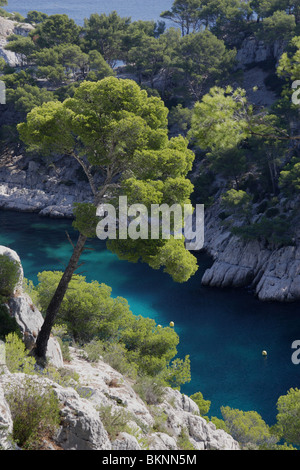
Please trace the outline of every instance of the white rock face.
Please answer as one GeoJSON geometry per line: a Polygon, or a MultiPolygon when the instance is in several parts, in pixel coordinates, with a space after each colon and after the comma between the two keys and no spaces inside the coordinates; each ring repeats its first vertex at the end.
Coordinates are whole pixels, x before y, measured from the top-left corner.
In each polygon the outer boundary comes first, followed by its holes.
{"type": "MultiPolygon", "coordinates": [[[[61,418],[62,424],[57,433],[54,444],[63,450],[111,450],[111,445],[107,433],[104,428],[99,417],[99,413],[95,409],[87,400],[81,398],[76,391],[71,388],[64,388],[48,379],[43,377],[34,376],[30,376],[31,381],[36,381],[40,386],[45,387],[51,386],[55,393],[61,406],[61,418]]],[[[11,390],[11,387],[21,387],[27,377],[21,373],[19,374],[5,374],[0,377],[0,387],[5,391],[11,390]]],[[[0,407],[6,403],[4,397],[0,395],[0,407]]]]}
{"type": "MultiPolygon", "coordinates": [[[[156,413],[161,412],[166,418],[166,426],[165,431],[153,432],[154,419],[149,408],[134,391],[130,382],[123,376],[106,364],[100,361],[96,364],[92,365],[82,358],[79,351],[71,349],[72,361],[64,366],[65,370],[77,372],[79,381],[74,388],[61,386],[49,379],[41,376],[30,376],[31,380],[45,387],[51,385],[59,401],[61,410],[61,424],[50,448],[68,450],[118,450],[122,451],[159,450],[180,450],[178,438],[183,430],[196,451],[201,450],[240,450],[239,445],[234,439],[223,431],[217,430],[213,424],[200,417],[198,407],[191,399],[177,391],[166,388],[163,402],[155,407],[156,413]],[[124,411],[132,418],[128,420],[126,430],[122,429],[111,439],[100,418],[99,410],[102,406],[111,409],[112,414],[124,411]]],[[[10,411],[4,396],[11,386],[21,387],[26,377],[23,373],[15,374],[3,373],[0,377],[0,410],[4,409],[3,414],[11,429],[10,411]]],[[[7,438],[7,434],[0,435],[0,445],[7,438]]]]}
{"type": "Polygon", "coordinates": [[[0,383],[0,450],[12,450],[13,446],[10,441],[10,437],[12,432],[13,426],[13,421],[11,415],[10,409],[4,395],[4,391],[0,383]]]}
{"type": "Polygon", "coordinates": [[[183,430],[187,432],[190,440],[196,450],[221,449],[239,450],[239,445],[234,439],[223,431],[219,430],[211,423],[207,423],[205,419],[200,416],[198,407],[190,398],[176,390],[166,388],[163,402],[155,407],[157,412],[167,416],[165,432],[151,432],[155,419],[150,409],[135,392],[127,379],[108,365],[100,361],[95,365],[91,365],[81,358],[77,351],[72,349],[72,362],[64,367],[75,371],[79,376],[81,381],[91,392],[89,400],[95,407],[111,405],[113,412],[122,409],[131,414],[133,418],[129,426],[132,430],[133,436],[123,431],[112,444],[112,448],[122,450],[142,450],[139,440],[136,436],[142,437],[147,441],[149,450],[179,450],[177,439],[183,430]],[[145,435],[145,429],[148,430],[145,435]]]}
{"type": "Polygon", "coordinates": [[[92,404],[86,400],[81,398],[73,389],[64,389],[59,386],[53,386],[59,400],[63,405],[61,412],[62,420],[63,424],[56,437],[56,443],[65,450],[111,450],[111,443],[100,419],[99,414],[92,404]]]}
{"type": "MultiPolygon", "coordinates": [[[[16,297],[11,298],[8,303],[10,314],[16,321],[23,336],[24,343],[29,350],[34,346],[36,339],[44,321],[42,315],[33,303],[29,295],[25,293],[22,293],[16,297]]],[[[61,350],[58,342],[54,337],[50,337],[47,350],[47,358],[56,368],[62,367],[63,361],[61,350]]]]}
{"type": "Polygon", "coordinates": [[[79,374],[81,383],[84,384],[87,389],[92,391],[89,399],[95,406],[108,405],[112,405],[114,409],[120,409],[120,406],[124,406],[128,412],[135,416],[138,416],[141,423],[146,427],[152,427],[154,423],[154,419],[145,404],[135,392],[129,382],[118,372],[105,363],[100,361],[97,365],[92,364],[83,359],[74,349],[73,351],[71,364],[64,364],[65,369],[74,371],[79,374]]]}

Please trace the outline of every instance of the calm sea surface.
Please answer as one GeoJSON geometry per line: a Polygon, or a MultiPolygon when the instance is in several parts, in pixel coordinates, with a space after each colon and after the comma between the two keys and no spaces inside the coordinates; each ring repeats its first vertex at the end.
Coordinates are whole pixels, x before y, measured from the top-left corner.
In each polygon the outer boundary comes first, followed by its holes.
{"type": "Polygon", "coordinates": [[[109,0],[65,0],[61,1],[39,0],[8,0],[7,11],[12,12],[16,11],[26,16],[27,12],[33,10],[41,11],[47,14],[66,14],[73,19],[79,24],[83,24],[83,20],[88,17],[93,13],[104,13],[108,14],[115,10],[121,17],[131,17],[133,21],[138,20],[158,20],[162,12],[169,9],[174,4],[172,0],[109,0]]]}
{"type": "MultiPolygon", "coordinates": [[[[189,395],[200,390],[212,403],[210,415],[220,416],[220,406],[228,406],[246,411],[255,410],[270,424],[274,423],[276,415],[276,403],[279,396],[286,393],[290,387],[300,387],[300,366],[293,365],[291,358],[293,341],[300,338],[300,313],[299,304],[285,305],[259,303],[250,293],[239,290],[218,290],[201,286],[201,277],[204,270],[212,262],[204,255],[199,255],[199,272],[186,284],[175,284],[169,276],[160,271],[154,271],[144,264],[133,264],[120,260],[107,250],[103,242],[96,240],[90,244],[95,250],[82,256],[85,263],[79,271],[84,273],[89,281],[94,280],[105,283],[112,287],[112,295],[126,297],[134,314],[152,318],[164,326],[168,326],[170,321],[174,321],[176,330],[180,337],[179,356],[183,357],[189,353],[191,361],[192,381],[181,390],[189,395]],[[261,353],[264,349],[268,351],[268,358],[263,358],[261,353]]],[[[64,233],[67,229],[75,240],[76,236],[69,221],[42,218],[37,215],[0,211],[0,244],[8,246],[17,251],[22,259],[26,277],[36,282],[38,272],[45,270],[63,270],[71,253],[71,247],[64,233]]]]}

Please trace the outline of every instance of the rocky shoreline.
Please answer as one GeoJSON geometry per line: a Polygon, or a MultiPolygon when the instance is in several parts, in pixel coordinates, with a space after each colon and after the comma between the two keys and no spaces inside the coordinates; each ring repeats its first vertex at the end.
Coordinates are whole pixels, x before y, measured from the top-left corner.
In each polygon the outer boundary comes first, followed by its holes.
{"type": "MultiPolygon", "coordinates": [[[[205,271],[202,280],[203,285],[212,287],[225,288],[250,288],[260,301],[292,302],[300,300],[300,247],[297,243],[293,246],[282,247],[275,250],[268,249],[262,242],[256,241],[245,242],[233,235],[220,221],[217,205],[205,210],[205,240],[204,251],[212,257],[213,262],[211,267],[205,271]]],[[[79,179],[80,171],[80,166],[69,157],[58,157],[53,161],[46,164],[32,160],[24,155],[11,155],[9,163],[0,167],[0,209],[36,213],[41,216],[56,218],[73,218],[73,202],[92,202],[92,194],[87,181],[79,179]]]]}
{"type": "Polygon", "coordinates": [[[26,23],[22,23],[8,19],[9,18],[0,17],[0,57],[4,58],[4,59],[9,66],[14,67],[21,65],[22,63],[21,57],[13,52],[6,50],[5,47],[8,43],[7,39],[10,35],[15,34],[22,36],[26,36],[35,28],[30,24],[26,23]]]}
{"type": "Polygon", "coordinates": [[[12,153],[0,167],[0,208],[18,211],[36,213],[42,216],[48,216],[58,218],[73,218],[73,204],[76,202],[92,202],[92,193],[88,183],[83,177],[80,181],[80,166],[73,159],[66,157],[58,157],[48,162],[35,161],[25,156],[12,153]]]}
{"type": "Polygon", "coordinates": [[[221,224],[216,206],[206,211],[205,240],[204,250],[212,257],[214,261],[211,267],[205,271],[202,281],[202,285],[221,288],[238,288],[245,287],[250,288],[260,301],[291,302],[300,301],[300,248],[297,236],[294,246],[283,246],[273,250],[269,248],[262,242],[255,240],[246,242],[233,235],[228,229],[221,224]]]}

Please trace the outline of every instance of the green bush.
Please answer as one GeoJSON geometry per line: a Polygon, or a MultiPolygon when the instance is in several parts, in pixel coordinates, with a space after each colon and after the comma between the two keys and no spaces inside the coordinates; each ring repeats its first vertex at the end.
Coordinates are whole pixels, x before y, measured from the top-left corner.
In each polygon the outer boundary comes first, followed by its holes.
{"type": "Polygon", "coordinates": [[[279,181],[279,185],[283,192],[287,197],[292,198],[294,195],[299,193],[300,189],[300,161],[294,156],[289,163],[284,168],[280,173],[279,181]]]}
{"type": "Polygon", "coordinates": [[[189,437],[188,431],[186,429],[182,429],[180,434],[177,439],[177,442],[178,446],[180,449],[185,451],[196,450],[192,443],[190,442],[189,437]]]}
{"type": "Polygon", "coordinates": [[[276,11],[273,15],[269,17],[264,19],[262,23],[262,30],[257,32],[257,37],[262,40],[266,43],[270,44],[274,44],[278,37],[280,37],[282,41],[286,41],[290,40],[293,36],[296,28],[296,24],[294,15],[290,15],[284,11],[276,11]]]}
{"type": "Polygon", "coordinates": [[[35,366],[36,362],[34,358],[29,356],[24,344],[20,338],[16,333],[10,333],[5,337],[6,359],[6,364],[8,368],[11,373],[23,372],[27,374],[33,374],[35,371],[35,366]]]}
{"type": "Polygon", "coordinates": [[[190,397],[197,405],[199,409],[201,417],[202,416],[207,415],[209,411],[211,404],[212,403],[208,400],[205,400],[202,393],[200,392],[198,392],[190,396],[190,397]]]}
{"type": "Polygon", "coordinates": [[[12,295],[19,280],[20,274],[20,265],[18,262],[11,259],[5,255],[0,255],[0,295],[5,297],[9,297],[12,295]]]}
{"type": "Polygon", "coordinates": [[[274,444],[278,441],[278,437],[273,435],[270,428],[258,413],[254,411],[244,412],[237,409],[232,409],[228,407],[221,407],[221,412],[227,428],[231,436],[235,439],[245,448],[257,449],[261,446],[270,446],[274,444]]]}
{"type": "Polygon", "coordinates": [[[84,350],[86,354],[86,357],[89,362],[95,363],[102,359],[104,354],[104,346],[102,342],[98,340],[93,340],[84,346],[84,350]]]}
{"type": "Polygon", "coordinates": [[[84,350],[87,355],[87,359],[92,362],[96,362],[102,359],[113,368],[122,374],[131,378],[134,379],[137,377],[138,369],[138,364],[135,364],[129,361],[127,351],[123,344],[115,343],[108,343],[110,342],[103,343],[100,341],[94,340],[84,346],[84,350]]]}
{"type": "Polygon", "coordinates": [[[255,223],[250,224],[239,227],[232,227],[232,233],[246,240],[262,240],[266,241],[271,248],[282,246],[292,246],[294,242],[293,243],[292,236],[292,228],[290,222],[283,217],[279,216],[270,219],[264,216],[261,220],[255,223]]]}
{"type": "Polygon", "coordinates": [[[278,410],[277,419],[276,430],[283,439],[288,443],[293,444],[299,446],[300,442],[299,424],[300,408],[300,390],[296,388],[290,388],[285,395],[280,396],[277,402],[277,412],[278,410]]]}

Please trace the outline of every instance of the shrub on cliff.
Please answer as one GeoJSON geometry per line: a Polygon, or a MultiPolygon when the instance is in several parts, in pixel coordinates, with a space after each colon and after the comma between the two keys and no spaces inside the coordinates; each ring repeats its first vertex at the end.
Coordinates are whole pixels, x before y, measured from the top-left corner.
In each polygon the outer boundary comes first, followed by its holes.
{"type": "Polygon", "coordinates": [[[20,274],[20,266],[18,262],[11,259],[5,255],[0,255],[0,296],[7,297],[12,295],[18,282],[20,274]]]}
{"type": "Polygon", "coordinates": [[[0,295],[0,341],[4,341],[6,336],[10,333],[15,332],[16,334],[19,330],[19,327],[15,319],[10,316],[8,308],[5,303],[1,303],[5,301],[4,300],[0,295]]]}
{"type": "Polygon", "coordinates": [[[13,421],[13,439],[22,449],[29,450],[38,450],[42,448],[44,439],[51,439],[53,436],[59,424],[59,408],[58,401],[52,389],[43,386],[37,382],[35,382],[28,376],[24,381],[21,386],[11,383],[6,394],[6,398],[11,410],[13,421]]]}

